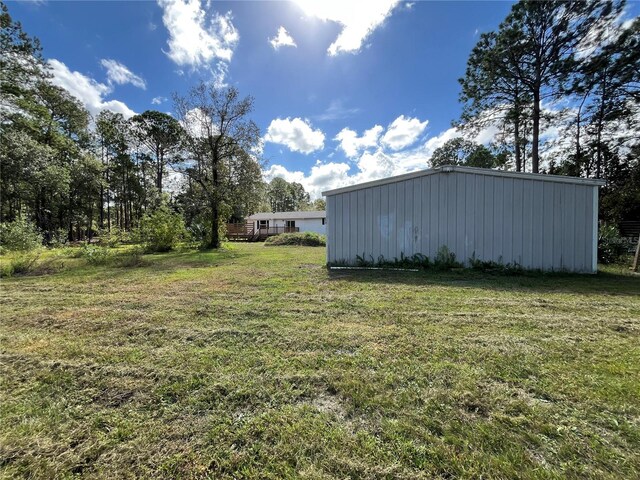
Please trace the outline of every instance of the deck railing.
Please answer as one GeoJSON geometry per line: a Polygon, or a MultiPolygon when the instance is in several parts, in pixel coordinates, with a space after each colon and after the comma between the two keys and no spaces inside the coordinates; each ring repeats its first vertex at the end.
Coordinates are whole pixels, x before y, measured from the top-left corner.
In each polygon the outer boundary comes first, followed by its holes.
{"type": "Polygon", "coordinates": [[[231,240],[259,240],[267,237],[285,233],[295,233],[300,231],[299,227],[279,226],[260,227],[255,228],[253,222],[247,222],[243,223],[227,223],[227,238],[231,240]]]}

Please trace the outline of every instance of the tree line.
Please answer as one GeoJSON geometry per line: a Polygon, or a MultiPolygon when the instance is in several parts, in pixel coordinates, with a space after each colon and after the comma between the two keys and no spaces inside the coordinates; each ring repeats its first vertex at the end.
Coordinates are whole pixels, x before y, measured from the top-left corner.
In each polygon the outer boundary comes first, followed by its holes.
{"type": "MultiPolygon", "coordinates": [[[[267,184],[262,177],[261,141],[259,128],[249,117],[253,109],[252,97],[242,97],[235,88],[220,89],[201,82],[184,95],[173,95],[175,117],[152,109],[127,119],[121,114],[104,109],[94,119],[78,99],[54,84],[38,40],[28,35],[0,2],[0,223],[23,219],[33,222],[49,243],[58,240],[85,240],[103,232],[136,230],[143,219],[162,206],[180,214],[188,228],[210,248],[220,245],[221,229],[228,220],[240,220],[257,211],[323,210],[323,200],[312,202],[301,184],[276,178],[267,184]]],[[[432,165],[456,164],[607,179],[601,202],[601,219],[613,222],[640,217],[640,106],[640,19],[622,21],[623,0],[545,1],[520,0],[496,30],[482,34],[469,57],[464,77],[460,79],[462,114],[455,124],[463,134],[434,151],[432,165]],[[493,141],[485,146],[474,142],[479,132],[491,129],[493,141]]]]}
{"type": "Polygon", "coordinates": [[[266,184],[262,178],[262,160],[257,152],[261,141],[259,128],[249,117],[254,105],[251,97],[242,98],[235,88],[219,89],[201,82],[183,96],[174,96],[176,117],[157,111],[149,110],[127,119],[120,113],[104,109],[94,119],[78,99],[54,84],[39,41],[24,32],[20,23],[13,20],[5,4],[0,3],[1,48],[0,67],[0,223],[23,219],[34,223],[47,242],[91,239],[94,235],[115,230],[128,232],[137,228],[144,217],[163,205],[182,215],[187,226],[209,246],[216,247],[220,244],[220,227],[229,219],[241,219],[259,210],[289,210],[318,208],[319,203],[312,204],[302,185],[278,179],[266,184]]]}
{"type": "Polygon", "coordinates": [[[520,0],[496,30],[481,34],[468,59],[465,74],[460,80],[462,115],[455,123],[465,137],[451,140],[435,151],[432,160],[432,165],[457,164],[481,167],[513,169],[519,172],[548,173],[606,179],[607,183],[602,192],[601,219],[614,222],[640,217],[640,18],[623,21],[624,1],[594,0],[542,1],[520,0]],[[492,129],[494,141],[488,146],[476,144],[472,139],[485,129],[492,129]]]}

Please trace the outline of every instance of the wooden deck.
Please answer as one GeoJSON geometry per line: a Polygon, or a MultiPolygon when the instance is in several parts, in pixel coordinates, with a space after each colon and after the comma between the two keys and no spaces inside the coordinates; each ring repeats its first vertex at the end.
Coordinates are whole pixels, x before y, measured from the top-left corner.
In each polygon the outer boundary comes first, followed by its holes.
{"type": "Polygon", "coordinates": [[[259,228],[255,228],[253,222],[248,222],[244,223],[227,223],[227,239],[231,241],[264,241],[267,237],[285,233],[292,233],[299,232],[299,227],[274,226],[259,228]]]}

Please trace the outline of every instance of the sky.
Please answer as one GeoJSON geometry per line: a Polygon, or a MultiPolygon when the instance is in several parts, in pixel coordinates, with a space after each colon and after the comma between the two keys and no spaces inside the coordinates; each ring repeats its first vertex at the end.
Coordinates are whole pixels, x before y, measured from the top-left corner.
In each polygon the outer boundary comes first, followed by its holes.
{"type": "MultiPolygon", "coordinates": [[[[457,134],[450,124],[460,116],[458,79],[464,75],[467,58],[482,32],[495,30],[508,13],[513,2],[350,0],[249,1],[221,2],[210,0],[162,0],[131,2],[68,2],[48,1],[8,2],[9,11],[29,35],[39,37],[56,82],[79,98],[93,115],[106,108],[129,116],[151,109],[173,114],[172,93],[183,94],[201,81],[237,88],[241,95],[255,98],[251,117],[261,129],[265,180],[280,176],[301,183],[315,199],[325,190],[425,168],[434,149],[457,134]]],[[[483,131],[476,140],[483,143],[492,133],[483,131]]]]}

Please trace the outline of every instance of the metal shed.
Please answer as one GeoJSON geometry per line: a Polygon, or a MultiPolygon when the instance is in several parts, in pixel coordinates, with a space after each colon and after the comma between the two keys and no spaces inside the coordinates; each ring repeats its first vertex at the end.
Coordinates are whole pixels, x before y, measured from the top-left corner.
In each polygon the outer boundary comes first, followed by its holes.
{"type": "Polygon", "coordinates": [[[512,172],[457,166],[444,166],[323,192],[327,202],[327,263],[355,264],[358,256],[376,261],[380,258],[391,260],[420,253],[433,259],[443,245],[453,252],[458,260],[468,265],[470,257],[502,263],[516,263],[527,269],[592,273],[597,272],[598,187],[605,184],[600,180],[550,175],[512,172]]]}

